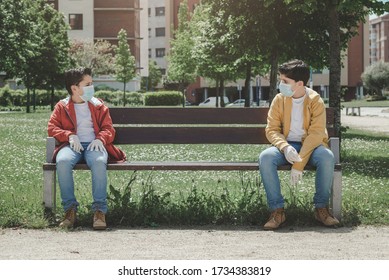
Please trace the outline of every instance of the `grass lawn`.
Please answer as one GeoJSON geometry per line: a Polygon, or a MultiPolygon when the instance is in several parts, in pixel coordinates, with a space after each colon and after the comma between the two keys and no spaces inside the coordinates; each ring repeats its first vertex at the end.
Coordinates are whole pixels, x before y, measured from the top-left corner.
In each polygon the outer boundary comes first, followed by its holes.
{"type": "Polygon", "coordinates": [[[389,100],[374,101],[358,100],[351,100],[353,101],[346,102],[342,102],[341,105],[345,107],[389,107],[389,100]]]}
{"type": "MultiPolygon", "coordinates": [[[[130,172],[108,172],[110,213],[107,218],[110,226],[127,225],[138,225],[155,226],[161,225],[218,224],[261,225],[268,217],[265,194],[257,172],[156,171],[130,172]]],[[[49,112],[29,113],[0,113],[0,150],[2,156],[0,178],[0,227],[10,227],[19,226],[33,228],[42,228],[55,224],[43,217],[42,196],[42,164],[45,159],[45,142],[49,112]]],[[[342,142],[343,182],[343,223],[348,226],[362,224],[389,224],[389,154],[389,138],[350,130],[344,136],[342,142]]],[[[259,154],[267,145],[136,145],[122,147],[130,160],[160,160],[164,159],[187,160],[257,160],[259,154]]],[[[314,172],[304,173],[303,183],[296,188],[292,188],[288,182],[288,172],[280,172],[282,181],[283,192],[287,201],[288,224],[293,225],[314,225],[312,200],[314,183],[314,172]]],[[[92,216],[90,212],[91,194],[91,180],[89,171],[75,171],[76,195],[80,203],[79,214],[79,225],[90,227],[92,216]]],[[[57,198],[57,220],[63,216],[58,193],[57,198]]]]}

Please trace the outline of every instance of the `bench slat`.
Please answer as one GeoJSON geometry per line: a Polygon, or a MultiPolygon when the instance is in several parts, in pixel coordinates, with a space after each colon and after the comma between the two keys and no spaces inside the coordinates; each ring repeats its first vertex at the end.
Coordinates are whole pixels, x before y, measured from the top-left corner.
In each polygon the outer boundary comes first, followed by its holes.
{"type": "Polygon", "coordinates": [[[114,143],[117,144],[258,144],[269,143],[265,135],[265,127],[116,127],[116,135],[114,143]]]}
{"type": "MultiPolygon", "coordinates": [[[[261,124],[266,125],[267,121],[267,115],[269,108],[260,107],[256,108],[203,108],[199,107],[181,108],[122,108],[114,107],[110,109],[110,114],[114,124],[261,124]]],[[[327,126],[332,126],[334,122],[334,112],[333,108],[326,108],[326,114],[327,126]]]]}
{"type": "MultiPolygon", "coordinates": [[[[221,162],[198,161],[194,162],[190,161],[138,161],[134,162],[129,162],[112,164],[108,164],[107,170],[189,170],[193,171],[216,170],[247,170],[258,171],[259,167],[257,162],[221,162]]],[[[55,163],[46,163],[42,166],[44,170],[55,170],[55,163]]],[[[76,170],[90,170],[86,164],[78,164],[73,168],[76,170]]],[[[283,165],[278,168],[278,170],[291,170],[291,165],[283,165]]],[[[335,170],[341,170],[341,164],[335,164],[335,170]]],[[[315,170],[314,166],[306,166],[305,170],[315,170]]]]}
{"type": "Polygon", "coordinates": [[[131,108],[131,111],[127,108],[110,108],[110,114],[114,124],[261,124],[259,123],[266,124],[268,108],[202,108],[197,107],[195,108],[131,108]]]}

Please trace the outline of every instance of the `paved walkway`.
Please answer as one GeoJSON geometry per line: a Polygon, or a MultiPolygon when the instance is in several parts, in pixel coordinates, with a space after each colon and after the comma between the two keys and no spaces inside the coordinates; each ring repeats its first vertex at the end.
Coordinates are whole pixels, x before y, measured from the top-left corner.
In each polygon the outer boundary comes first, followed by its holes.
{"type": "Polygon", "coordinates": [[[361,107],[361,116],[354,116],[346,115],[346,109],[342,109],[341,120],[343,126],[348,126],[351,128],[360,129],[368,131],[377,132],[389,135],[389,108],[377,108],[361,107]]]}
{"type": "Polygon", "coordinates": [[[127,259],[134,260],[146,259],[151,260],[195,260],[199,259],[218,260],[322,260],[389,260],[389,226],[383,227],[364,227],[331,229],[319,226],[315,227],[286,227],[276,231],[264,231],[258,227],[237,227],[215,226],[213,227],[174,228],[143,229],[145,228],[115,229],[99,232],[88,229],[78,229],[68,232],[57,229],[36,230],[16,229],[6,229],[0,230],[0,259],[27,260],[48,260],[52,259],[71,260],[75,259],[92,260],[123,260],[127,259]]]}

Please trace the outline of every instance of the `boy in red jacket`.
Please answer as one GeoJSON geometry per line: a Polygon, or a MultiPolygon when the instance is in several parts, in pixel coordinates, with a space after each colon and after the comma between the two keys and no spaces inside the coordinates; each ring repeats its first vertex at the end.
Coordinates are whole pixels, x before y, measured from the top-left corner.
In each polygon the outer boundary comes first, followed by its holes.
{"type": "Polygon", "coordinates": [[[106,169],[108,161],[113,162],[122,162],[126,160],[125,154],[119,149],[112,144],[115,136],[115,132],[108,109],[101,100],[94,97],[94,88],[92,84],[92,77],[91,69],[87,68],[69,69],[65,74],[65,78],[66,88],[70,96],[62,100],[57,103],[48,123],[48,135],[55,138],[60,143],[56,147],[53,159],[56,163],[62,203],[65,213],[64,220],[60,223],[60,227],[66,228],[73,227],[75,221],[78,204],[74,192],[73,167],[81,161],[85,161],[92,173],[92,193],[93,197],[92,210],[94,211],[93,226],[94,229],[106,229],[105,215],[107,211],[107,174],[106,169]]]}

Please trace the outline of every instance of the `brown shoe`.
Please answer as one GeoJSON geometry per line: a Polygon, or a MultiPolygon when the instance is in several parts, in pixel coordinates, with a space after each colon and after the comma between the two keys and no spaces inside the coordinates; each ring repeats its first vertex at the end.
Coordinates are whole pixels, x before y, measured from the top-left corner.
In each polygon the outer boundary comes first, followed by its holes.
{"type": "Polygon", "coordinates": [[[284,208],[276,208],[271,214],[268,221],[267,222],[264,226],[264,230],[274,230],[280,227],[286,220],[285,211],[284,213],[284,208]]]}
{"type": "Polygon", "coordinates": [[[104,213],[100,211],[96,211],[94,214],[93,223],[93,229],[98,230],[105,230],[106,228],[106,224],[105,215],[104,213]]]}
{"type": "Polygon", "coordinates": [[[335,217],[330,214],[327,208],[316,208],[315,211],[315,219],[325,225],[330,227],[333,226],[337,226],[340,222],[335,217]]]}
{"type": "Polygon", "coordinates": [[[73,227],[76,219],[76,212],[75,208],[70,208],[70,209],[66,211],[64,219],[59,225],[62,228],[69,228],[73,227]]]}

